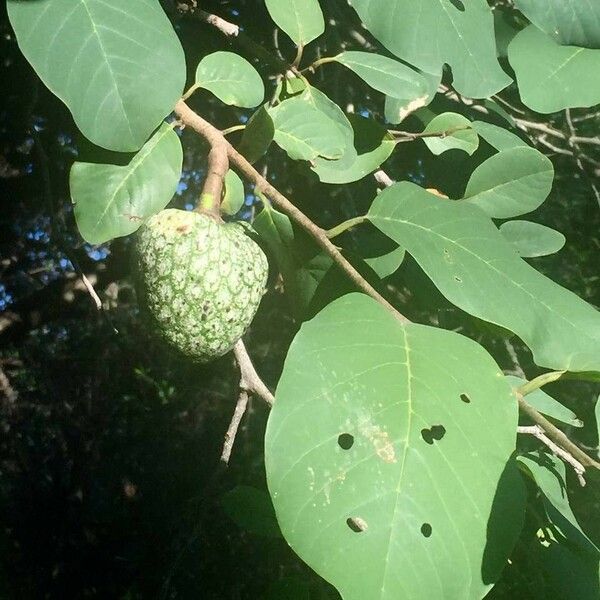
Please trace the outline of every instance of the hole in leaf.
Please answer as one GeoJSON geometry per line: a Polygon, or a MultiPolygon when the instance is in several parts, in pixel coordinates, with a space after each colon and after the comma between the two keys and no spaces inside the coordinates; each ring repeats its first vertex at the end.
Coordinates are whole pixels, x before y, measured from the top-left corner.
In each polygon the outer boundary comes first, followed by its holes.
{"type": "Polygon", "coordinates": [[[349,517],[346,522],[349,528],[356,533],[360,533],[365,531],[368,527],[367,523],[362,518],[358,517],[349,517]]]}
{"type": "Polygon", "coordinates": [[[463,12],[465,11],[465,7],[462,1],[463,0],[449,0],[452,5],[458,10],[461,12],[463,12]]]}
{"type": "Polygon", "coordinates": [[[455,275],[454,278],[455,281],[461,283],[462,281],[462,280],[459,276],[455,275]]]}
{"type": "Polygon", "coordinates": [[[341,433],[338,438],[338,444],[341,448],[345,450],[349,450],[353,446],[354,442],[354,438],[351,434],[345,433],[341,433]]]}
{"type": "Polygon", "coordinates": [[[442,425],[434,425],[429,429],[422,429],[421,434],[424,441],[430,445],[433,445],[434,441],[438,441],[442,439],[446,432],[446,428],[442,425]]]}
{"type": "Polygon", "coordinates": [[[468,403],[472,402],[471,401],[470,397],[466,394],[462,393],[460,396],[461,401],[468,404],[468,403]]]}
{"type": "Polygon", "coordinates": [[[431,536],[432,532],[432,526],[428,523],[424,523],[421,527],[421,532],[423,536],[427,538],[431,536]]]}

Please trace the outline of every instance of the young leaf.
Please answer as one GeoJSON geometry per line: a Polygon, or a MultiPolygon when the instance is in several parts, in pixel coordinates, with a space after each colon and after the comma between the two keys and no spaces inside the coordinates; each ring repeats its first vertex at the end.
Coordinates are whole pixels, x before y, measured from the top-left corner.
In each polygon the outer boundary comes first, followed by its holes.
{"type": "Polygon", "coordinates": [[[76,221],[82,237],[91,244],[99,244],[114,238],[130,234],[137,230],[145,219],[163,209],[174,195],[181,175],[183,155],[179,137],[168,124],[164,123],[159,130],[153,135],[126,166],[77,162],[72,165],[70,176],[70,187],[76,221]]]}
{"type": "MultiPolygon", "coordinates": [[[[533,406],[541,413],[561,422],[574,427],[582,427],[583,423],[575,413],[553,398],[541,389],[538,389],[527,395],[527,402],[533,406]]],[[[506,378],[514,390],[526,383],[526,380],[518,377],[506,375],[506,378]]]]}
{"type": "Polygon", "coordinates": [[[353,71],[370,86],[376,90],[388,95],[399,98],[425,98],[428,94],[428,86],[424,77],[418,72],[400,62],[378,54],[358,51],[346,51],[334,57],[335,61],[340,63],[353,71]]]}
{"type": "Polygon", "coordinates": [[[410,253],[444,296],[451,302],[470,314],[514,332],[531,348],[536,364],[555,370],[600,371],[600,314],[590,305],[545,277],[524,262],[483,212],[467,203],[442,200],[412,183],[402,182],[387,188],[376,197],[369,213],[369,220],[410,253]]]}
{"type": "Polygon", "coordinates": [[[423,138],[430,151],[437,156],[450,149],[460,149],[471,155],[477,150],[479,143],[479,139],[477,134],[474,130],[470,121],[465,117],[456,113],[447,112],[439,115],[434,118],[429,122],[424,130],[424,133],[439,133],[440,137],[429,137],[423,138]]]}
{"type": "Polygon", "coordinates": [[[370,32],[395,55],[427,73],[440,74],[445,63],[451,66],[454,78],[453,85],[458,92],[471,98],[486,98],[498,92],[510,83],[510,79],[502,70],[497,60],[492,13],[486,0],[471,0],[460,3],[463,9],[450,2],[416,2],[412,0],[351,0],[350,3],[355,9],[370,32]]]}
{"type": "Polygon", "coordinates": [[[350,115],[349,119],[353,129],[353,136],[356,147],[352,146],[338,160],[329,160],[318,157],[314,160],[313,169],[323,183],[332,183],[339,184],[357,181],[378,168],[391,154],[396,144],[392,135],[375,121],[358,115],[350,115]]]}
{"type": "Polygon", "coordinates": [[[274,125],[266,107],[262,105],[252,116],[245,127],[238,150],[250,163],[254,163],[264,155],[273,140],[274,134],[274,125]]]}
{"type": "Polygon", "coordinates": [[[210,91],[226,104],[247,108],[252,108],[260,104],[264,98],[264,85],[260,76],[256,70],[246,59],[232,52],[218,51],[204,57],[198,65],[195,78],[195,85],[210,91]]]}
{"type": "Polygon", "coordinates": [[[380,599],[481,598],[502,569],[521,527],[524,498],[510,460],[515,445],[516,401],[496,364],[478,344],[455,333],[415,324],[403,325],[374,300],[355,292],[337,300],[303,326],[290,347],[266,430],[265,452],[268,485],[282,533],[301,558],[338,589],[345,600],[380,599]],[[501,524],[495,518],[495,511],[505,514],[501,524]]]}
{"type": "Polygon", "coordinates": [[[540,206],[550,193],[554,176],[554,170],[551,161],[538,150],[528,147],[516,147],[495,154],[477,167],[470,177],[465,193],[465,202],[476,205],[493,218],[508,218],[528,213],[540,206]]]}
{"type": "Polygon", "coordinates": [[[600,4],[596,2],[581,2],[581,0],[515,0],[516,5],[534,25],[552,37],[561,45],[571,45],[592,48],[600,48],[600,4]]]}
{"type": "Polygon", "coordinates": [[[221,209],[225,214],[234,215],[239,211],[244,204],[245,198],[244,184],[236,172],[230,169],[227,173],[224,180],[224,196],[221,205],[221,209]]]}
{"type": "Polygon", "coordinates": [[[525,257],[537,257],[546,256],[558,252],[564,245],[566,241],[565,236],[561,233],[555,230],[540,224],[522,220],[516,220],[503,223],[499,229],[502,234],[517,250],[520,256],[525,257]]]}
{"type": "Polygon", "coordinates": [[[490,145],[499,151],[506,150],[517,147],[529,147],[528,143],[506,129],[483,121],[473,121],[471,125],[481,138],[482,138],[490,145]]]}
{"type": "Polygon", "coordinates": [[[386,96],[384,108],[385,118],[387,122],[394,124],[399,124],[409,115],[420,108],[427,106],[433,99],[441,82],[441,74],[433,75],[426,73],[421,73],[426,85],[424,93],[419,92],[419,95],[392,97],[394,96],[386,96]]]}
{"type": "Polygon", "coordinates": [[[296,97],[284,101],[268,110],[275,128],[274,141],[285,150],[290,157],[295,160],[312,160],[318,156],[332,159],[339,158],[343,154],[345,147],[345,139],[337,124],[324,113],[319,110],[302,98],[296,97]]]}
{"type": "Polygon", "coordinates": [[[265,3],[271,17],[278,27],[284,31],[294,42],[298,46],[304,46],[318,37],[325,31],[325,25],[323,15],[318,0],[265,0],[265,3]]]}
{"type": "Polygon", "coordinates": [[[171,24],[156,0],[130,0],[125,8],[122,0],[42,0],[30,1],[8,0],[7,7],[11,23],[16,33],[20,49],[47,87],[67,105],[82,133],[95,144],[115,151],[137,151],[163,118],[171,112],[183,89],[186,73],[183,50],[171,24]]]}
{"type": "Polygon", "coordinates": [[[221,500],[222,507],[227,515],[241,528],[251,533],[267,537],[280,537],[281,535],[276,519],[274,509],[268,494],[264,491],[250,486],[239,485],[224,494],[221,500]]]}
{"type": "Polygon", "coordinates": [[[540,113],[553,113],[567,108],[580,107],[590,107],[600,103],[600,78],[595,76],[600,70],[600,50],[592,50],[574,46],[562,46],[534,26],[530,26],[518,33],[509,46],[509,61],[515,72],[521,99],[526,106],[540,113]]]}

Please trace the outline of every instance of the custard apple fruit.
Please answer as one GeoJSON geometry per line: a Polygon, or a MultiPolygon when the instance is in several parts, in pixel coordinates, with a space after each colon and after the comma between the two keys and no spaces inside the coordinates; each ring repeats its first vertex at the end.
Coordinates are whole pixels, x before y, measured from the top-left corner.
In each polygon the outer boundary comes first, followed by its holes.
{"type": "Polygon", "coordinates": [[[162,337],[185,355],[201,362],[207,362],[228,352],[242,336],[254,317],[265,289],[268,272],[268,263],[263,251],[247,233],[249,226],[244,223],[218,223],[207,215],[175,209],[165,209],[148,220],[139,230],[136,251],[140,299],[162,337]]]}

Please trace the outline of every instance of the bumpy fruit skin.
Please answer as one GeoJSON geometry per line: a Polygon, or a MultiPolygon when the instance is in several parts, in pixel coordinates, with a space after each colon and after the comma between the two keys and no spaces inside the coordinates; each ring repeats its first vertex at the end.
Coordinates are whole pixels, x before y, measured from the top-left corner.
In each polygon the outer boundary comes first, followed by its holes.
{"type": "Polygon", "coordinates": [[[151,217],[139,230],[136,252],[140,298],[162,336],[185,355],[199,362],[207,362],[228,352],[241,337],[253,319],[265,289],[268,272],[268,261],[261,249],[246,233],[245,227],[239,223],[220,224],[203,214],[175,209],[166,209],[151,217]]]}

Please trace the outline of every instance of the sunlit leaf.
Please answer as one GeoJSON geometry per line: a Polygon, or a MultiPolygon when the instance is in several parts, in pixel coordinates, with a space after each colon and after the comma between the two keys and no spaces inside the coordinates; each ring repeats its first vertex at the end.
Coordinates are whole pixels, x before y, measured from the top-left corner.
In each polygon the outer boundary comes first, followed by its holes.
{"type": "Polygon", "coordinates": [[[76,221],[82,237],[89,243],[96,244],[105,242],[113,238],[130,234],[137,230],[146,218],[156,213],[166,206],[175,193],[181,174],[183,154],[179,138],[170,125],[163,124],[126,166],[78,162],[73,163],[70,175],[70,187],[76,221]]]}
{"type": "Polygon", "coordinates": [[[252,116],[245,127],[238,150],[250,163],[254,163],[264,155],[273,140],[274,134],[274,127],[273,122],[265,106],[261,106],[252,116]]]}
{"type": "Polygon", "coordinates": [[[365,261],[381,279],[387,277],[393,273],[399,268],[405,257],[405,249],[401,247],[397,247],[397,248],[383,255],[364,259],[365,261]]]}
{"type": "Polygon", "coordinates": [[[420,91],[415,95],[408,95],[395,97],[391,96],[386,96],[384,109],[386,121],[393,124],[397,124],[403,121],[409,115],[420,108],[429,104],[433,99],[439,86],[441,79],[441,74],[433,75],[426,73],[420,73],[425,80],[426,86],[424,93],[420,91]]]}
{"type": "Polygon", "coordinates": [[[410,253],[444,296],[451,302],[470,314],[514,332],[529,346],[538,365],[557,370],[600,371],[600,314],[593,307],[538,272],[521,259],[486,215],[479,209],[463,202],[451,202],[438,198],[412,183],[402,182],[387,188],[376,197],[369,212],[369,219],[380,229],[410,253]]]}
{"type": "Polygon", "coordinates": [[[276,24],[281,29],[293,40],[296,45],[305,45],[318,37],[324,32],[325,26],[323,15],[318,0],[264,0],[271,17],[276,24]]]}
{"type": "Polygon", "coordinates": [[[515,446],[516,400],[496,364],[480,345],[455,333],[414,324],[403,325],[379,304],[364,295],[350,294],[333,302],[300,330],[289,350],[268,422],[265,444],[267,479],[282,534],[303,560],[338,589],[345,600],[383,599],[481,598],[502,569],[521,526],[524,498],[519,479],[510,458],[515,446]]]}
{"type": "Polygon", "coordinates": [[[571,45],[592,48],[600,48],[600,3],[592,1],[572,0],[515,0],[515,4],[527,17],[532,23],[556,40],[560,45],[571,45]]]}
{"type": "Polygon", "coordinates": [[[40,0],[30,1],[8,0],[8,13],[21,50],[48,88],[67,105],[82,133],[96,145],[119,151],[134,151],[139,149],[164,117],[171,112],[183,89],[186,73],[183,50],[169,21],[156,0],[131,0],[125,5],[122,0],[40,0]]]}
{"type": "Polygon", "coordinates": [[[426,126],[424,133],[440,134],[438,136],[430,137],[425,137],[424,141],[433,154],[438,155],[452,149],[460,149],[471,155],[477,150],[479,143],[479,139],[477,134],[474,130],[470,121],[465,117],[456,113],[447,112],[434,117],[426,126]]]}
{"type": "Polygon", "coordinates": [[[566,241],[565,236],[561,233],[555,230],[540,224],[521,220],[514,220],[503,223],[499,229],[502,234],[517,250],[520,256],[525,257],[538,257],[553,254],[559,251],[564,245],[566,241]]]}
{"type": "Polygon", "coordinates": [[[493,218],[508,218],[528,213],[540,206],[550,193],[554,176],[554,170],[551,161],[539,151],[529,147],[515,147],[495,154],[476,168],[469,180],[465,193],[465,202],[476,205],[493,218]]]}
{"type": "Polygon", "coordinates": [[[232,215],[236,214],[244,204],[245,198],[244,184],[236,172],[230,169],[225,176],[224,185],[224,195],[221,204],[221,209],[225,214],[232,215]]]}
{"type": "Polygon", "coordinates": [[[594,50],[573,46],[562,46],[532,25],[519,32],[509,46],[509,61],[515,72],[521,99],[526,106],[540,113],[553,113],[567,108],[582,107],[590,107],[600,103],[600,79],[594,75],[600,71],[600,50],[594,50]]]}
{"type": "Polygon", "coordinates": [[[232,52],[218,51],[204,57],[199,63],[196,71],[195,82],[196,86],[210,91],[225,104],[248,108],[255,107],[264,100],[264,85],[257,71],[246,59],[232,52]]]}
{"type": "Polygon", "coordinates": [[[445,62],[452,68],[454,86],[460,93],[472,98],[486,98],[510,84],[510,79],[502,70],[497,60],[492,13],[486,0],[469,0],[464,2],[399,0],[351,0],[350,4],[354,7],[370,32],[395,55],[427,73],[441,74],[445,62]]]}
{"type": "MultiPolygon", "coordinates": [[[[541,389],[537,389],[527,395],[526,400],[530,404],[541,413],[561,422],[574,427],[582,427],[583,423],[575,413],[549,395],[541,389]]],[[[506,377],[513,389],[516,389],[526,383],[526,380],[518,377],[507,375],[506,377]]]]}

